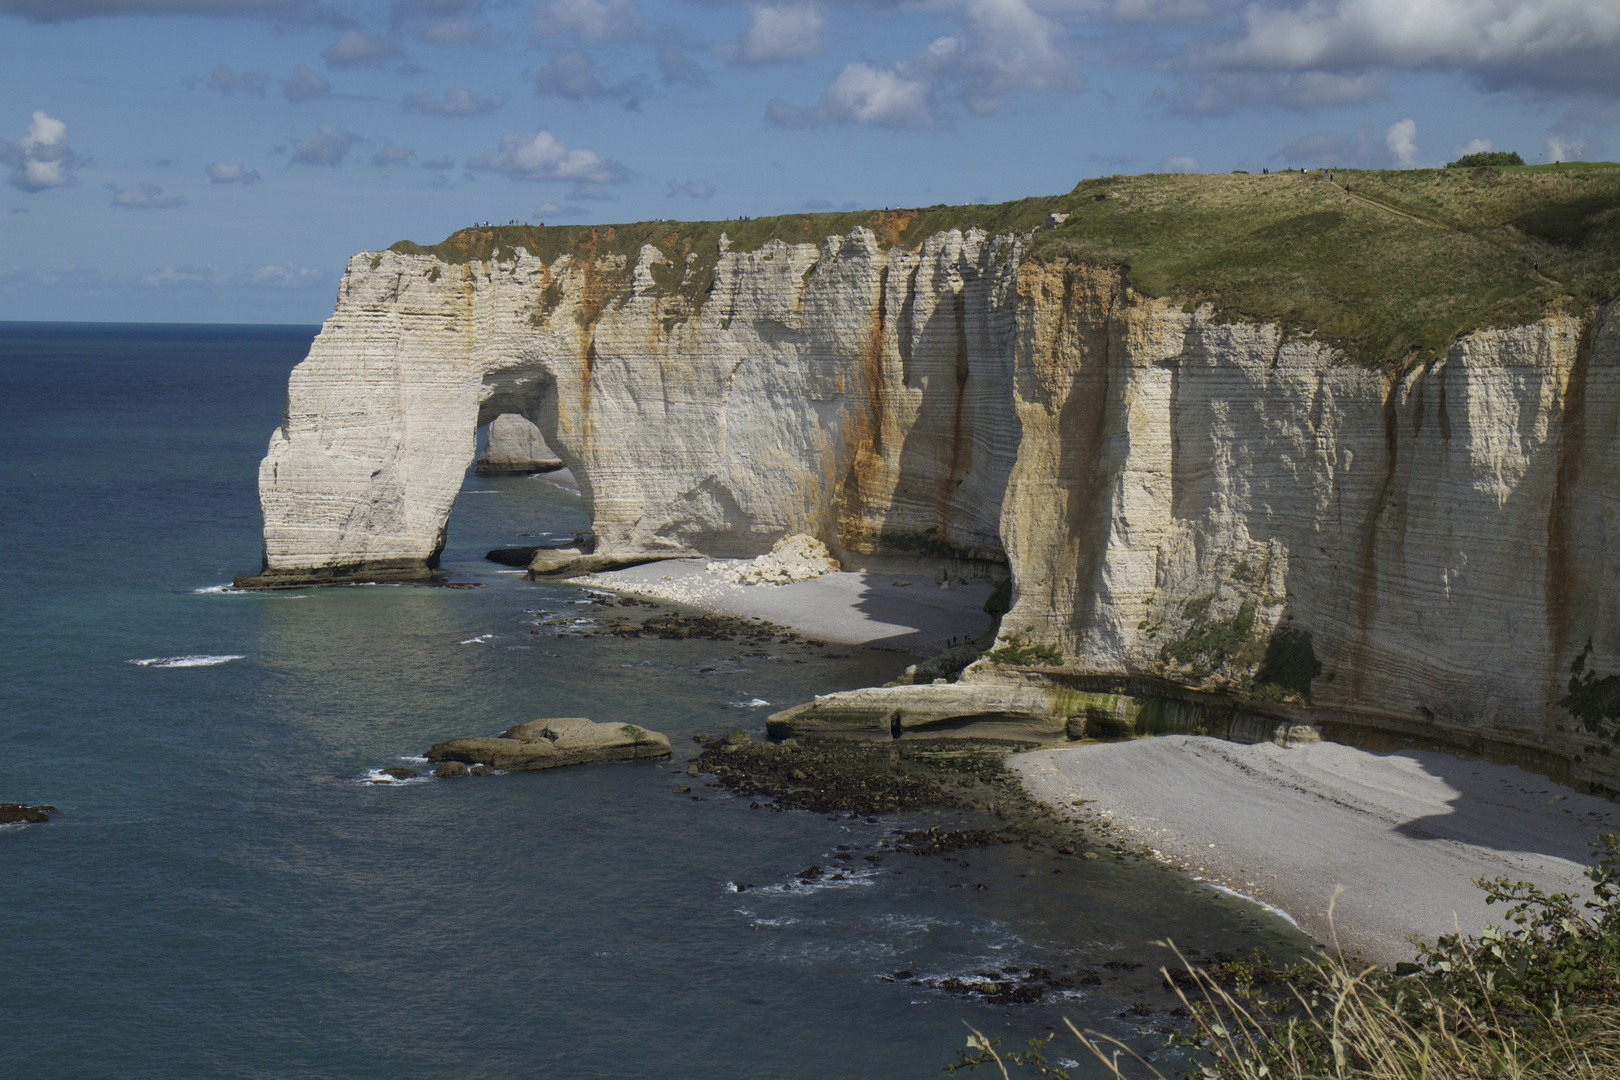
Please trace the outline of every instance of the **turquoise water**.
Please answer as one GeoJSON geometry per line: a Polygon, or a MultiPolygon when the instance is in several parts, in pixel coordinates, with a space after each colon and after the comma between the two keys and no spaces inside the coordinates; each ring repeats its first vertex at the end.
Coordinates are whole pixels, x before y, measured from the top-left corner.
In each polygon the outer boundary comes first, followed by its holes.
{"type": "Polygon", "coordinates": [[[256,465],[315,328],[0,324],[0,551],[6,576],[0,633],[0,801],[50,802],[63,812],[48,825],[0,827],[0,1075],[11,1077],[563,1077],[935,1077],[972,1026],[1019,1039],[1068,1018],[1153,1047],[1126,1006],[1168,1003],[1151,972],[1162,936],[1202,948],[1298,950],[1305,939],[1255,908],[1154,868],[1106,860],[1053,867],[1010,848],[963,853],[958,861],[900,856],[834,887],[782,887],[844,843],[860,852],[898,825],[759,812],[701,785],[677,795],[693,733],[762,726],[765,707],[890,678],[910,657],[852,649],[847,659],[732,660],[727,642],[555,638],[546,618],[591,616],[580,588],[531,583],[479,558],[487,548],[586,526],[577,497],[530,477],[469,478],[452,518],[444,566],[482,589],[350,588],[238,595],[216,587],[259,566],[256,465]],[[678,751],[672,764],[625,763],[471,780],[369,785],[362,778],[453,734],[488,733],[542,714],[622,719],[669,733],[678,751]],[[1075,965],[1144,962],[1060,1003],[997,1008],[882,979],[899,968],[937,976],[1008,964],[1075,965]],[[187,656],[189,666],[137,665],[187,656]]]}

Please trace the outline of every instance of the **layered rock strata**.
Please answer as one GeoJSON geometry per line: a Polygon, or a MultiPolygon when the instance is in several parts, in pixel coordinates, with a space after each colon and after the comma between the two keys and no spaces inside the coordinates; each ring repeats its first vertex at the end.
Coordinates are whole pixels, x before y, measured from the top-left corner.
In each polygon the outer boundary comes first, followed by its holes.
{"type": "Polygon", "coordinates": [[[287,413],[261,469],[266,573],[248,584],[432,571],[477,425],[509,412],[528,417],[577,478],[595,530],[594,548],[546,554],[553,574],[664,557],[754,557],[791,532],[823,540],[836,558],[883,551],[1008,566],[1015,594],[995,648],[961,676],[966,685],[1003,683],[1014,670],[1051,689],[1122,694],[1138,702],[1198,693],[1266,720],[1450,740],[1615,787],[1620,757],[1611,757],[1620,698],[1619,568],[1620,344],[1614,305],[1460,337],[1440,359],[1393,374],[1357,366],[1321,342],[1134,292],[1123,269],[1023,257],[1026,239],[947,230],[907,251],[862,228],[819,242],[721,250],[707,286],[651,243],[630,258],[568,251],[547,263],[520,246],[481,262],[382,251],[351,260],[334,314],[291,380],[287,413]]]}

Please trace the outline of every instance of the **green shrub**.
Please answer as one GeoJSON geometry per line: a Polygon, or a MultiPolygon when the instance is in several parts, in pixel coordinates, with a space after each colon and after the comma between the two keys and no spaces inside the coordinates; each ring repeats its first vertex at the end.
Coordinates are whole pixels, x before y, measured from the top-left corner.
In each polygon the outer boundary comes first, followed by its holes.
{"type": "Polygon", "coordinates": [[[1007,634],[1002,645],[986,654],[987,658],[994,663],[1015,666],[1061,666],[1064,654],[1054,646],[1034,643],[1028,637],[1015,632],[1007,634]]]}
{"type": "Polygon", "coordinates": [[[1467,154],[1447,164],[1446,168],[1467,168],[1490,167],[1521,166],[1526,163],[1516,151],[1486,151],[1467,154]]]}

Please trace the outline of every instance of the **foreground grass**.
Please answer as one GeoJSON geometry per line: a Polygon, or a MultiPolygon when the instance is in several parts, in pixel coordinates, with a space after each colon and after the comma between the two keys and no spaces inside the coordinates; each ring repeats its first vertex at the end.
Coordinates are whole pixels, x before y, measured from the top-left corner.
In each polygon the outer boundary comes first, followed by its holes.
{"type": "MultiPolygon", "coordinates": [[[[627,291],[637,254],[645,244],[658,248],[668,261],[655,268],[656,292],[668,297],[665,331],[700,311],[712,287],[723,234],[735,251],[754,251],[771,242],[820,244],[824,237],[869,227],[882,245],[913,249],[941,230],[978,228],[993,236],[1034,235],[1026,257],[1039,262],[1065,260],[1120,270],[1139,292],[1193,306],[1209,304],[1221,319],[1271,322],[1331,344],[1356,363],[1394,371],[1440,356],[1456,337],[1479,329],[1522,325],[1550,313],[1583,311],[1620,293],[1620,169],[1607,163],[1492,168],[1294,173],[1113,176],[1084,181],[1066,194],[996,204],[795,215],[703,222],[662,221],[592,226],[504,226],[463,229],[435,246],[397,242],[395,252],[434,255],[448,263],[509,259],[520,246],[549,263],[568,253],[588,265],[587,301],[575,313],[586,324],[627,291]],[[1044,228],[1053,212],[1069,215],[1059,226],[1044,228]]],[[[543,326],[561,293],[542,300],[536,323],[543,326]]]]}
{"type": "MultiPolygon", "coordinates": [[[[1391,972],[1340,958],[1290,972],[1281,993],[1238,963],[1220,971],[1194,967],[1177,953],[1177,964],[1164,969],[1191,1017],[1194,1032],[1180,1040],[1194,1063],[1185,1076],[1220,1080],[1611,1080],[1620,1075],[1620,837],[1608,835],[1601,840],[1601,861],[1589,871],[1595,898],[1583,904],[1567,894],[1546,895],[1527,883],[1481,882],[1493,903],[1507,903],[1509,930],[1489,929],[1480,939],[1451,936],[1419,949],[1418,961],[1391,972]]],[[[1044,1040],[1032,1040],[1027,1050],[1004,1052],[975,1032],[950,1073],[984,1066],[1068,1080],[1069,1071],[1047,1063],[1044,1040]]],[[[1169,1080],[1161,1070],[1114,1038],[1070,1026],[1070,1034],[1114,1080],[1169,1080]]]]}

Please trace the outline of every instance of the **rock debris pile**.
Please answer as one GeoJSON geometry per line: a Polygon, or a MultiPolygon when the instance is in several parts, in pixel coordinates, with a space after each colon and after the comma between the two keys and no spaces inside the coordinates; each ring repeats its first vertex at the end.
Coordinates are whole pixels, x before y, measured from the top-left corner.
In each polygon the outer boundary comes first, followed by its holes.
{"type": "Polygon", "coordinates": [[[750,560],[727,560],[708,563],[706,569],[726,580],[746,585],[769,584],[790,584],[815,578],[841,569],[840,561],[832,558],[829,550],[823,542],[804,534],[789,534],[778,541],[769,553],[750,560]]]}

